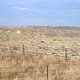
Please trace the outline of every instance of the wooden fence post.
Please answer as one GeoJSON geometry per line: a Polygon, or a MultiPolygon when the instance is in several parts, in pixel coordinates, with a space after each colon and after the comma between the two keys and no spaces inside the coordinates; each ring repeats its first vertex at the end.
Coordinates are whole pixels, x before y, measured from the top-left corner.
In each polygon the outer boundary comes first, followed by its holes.
{"type": "Polygon", "coordinates": [[[49,69],[49,66],[47,64],[47,80],[49,80],[49,71],[48,73],[49,69]]]}
{"type": "Polygon", "coordinates": [[[67,49],[66,47],[65,49],[65,57],[66,63],[68,60],[67,49]]]}
{"type": "Polygon", "coordinates": [[[23,54],[25,57],[25,47],[23,43],[23,54]]]}

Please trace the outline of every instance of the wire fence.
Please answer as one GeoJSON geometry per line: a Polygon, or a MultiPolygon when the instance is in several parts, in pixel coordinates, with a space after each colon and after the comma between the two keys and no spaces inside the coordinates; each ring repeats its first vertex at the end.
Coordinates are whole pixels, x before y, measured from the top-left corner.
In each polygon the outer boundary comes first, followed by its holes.
{"type": "MultiPolygon", "coordinates": [[[[18,79],[24,78],[27,79],[30,78],[30,80],[40,80],[43,79],[43,80],[58,80],[58,78],[61,78],[62,75],[63,75],[63,71],[62,72],[59,72],[59,70],[56,68],[55,64],[54,66],[49,66],[48,64],[47,66],[30,66],[23,70],[23,71],[18,72],[18,71],[6,71],[6,68],[4,68],[4,71],[2,72],[0,71],[0,79],[9,79],[9,80],[15,80],[15,78],[18,78],[18,79]],[[54,66],[55,66],[55,67],[54,66]]],[[[63,78],[62,80],[64,80],[63,78]]],[[[59,68],[59,67],[58,68],[59,68]]],[[[2,68],[1,68],[2,69],[2,68]]],[[[8,69],[7,70],[8,70],[8,69]]]]}
{"type": "MultiPolygon", "coordinates": [[[[70,62],[68,58],[68,51],[70,49],[71,51],[70,47],[69,49],[68,48],[64,48],[64,56],[57,55],[57,53],[55,54],[32,54],[32,56],[40,56],[38,55],[46,56],[44,55],[48,56],[46,57],[47,59],[49,55],[50,56],[54,56],[53,59],[55,56],[55,62],[54,60],[53,64],[48,64],[46,60],[46,65],[42,65],[38,66],[40,65],[29,66],[25,68],[26,67],[22,67],[24,69],[20,70],[21,69],[17,70],[19,69],[17,68],[21,68],[19,67],[0,67],[0,79],[3,80],[5,79],[8,80],[6,79],[11,80],[15,80],[16,78],[21,79],[21,78],[25,78],[29,80],[43,80],[41,79],[46,80],[65,80],[65,74],[64,69],[65,71],[70,64],[69,62],[70,62]],[[62,57],[62,61],[61,59],[62,57]]],[[[5,55],[7,52],[12,53],[12,50],[15,54],[15,51],[20,50],[21,54],[24,56],[26,56],[27,55],[25,51],[25,45],[20,46],[22,47],[9,48],[5,47],[0,47],[0,51],[1,50],[4,52],[6,52],[5,55]]]]}

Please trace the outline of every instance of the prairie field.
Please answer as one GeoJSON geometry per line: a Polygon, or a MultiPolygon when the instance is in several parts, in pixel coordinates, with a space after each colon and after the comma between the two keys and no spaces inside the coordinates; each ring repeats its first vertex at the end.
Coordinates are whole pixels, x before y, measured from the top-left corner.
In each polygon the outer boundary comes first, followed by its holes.
{"type": "Polygon", "coordinates": [[[80,28],[63,28],[41,27],[28,27],[26,28],[0,28],[0,80],[80,80],[80,28]]]}

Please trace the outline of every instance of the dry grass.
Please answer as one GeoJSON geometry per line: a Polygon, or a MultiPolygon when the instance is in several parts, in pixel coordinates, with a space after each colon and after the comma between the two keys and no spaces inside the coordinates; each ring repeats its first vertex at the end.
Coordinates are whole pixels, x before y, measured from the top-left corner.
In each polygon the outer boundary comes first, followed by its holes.
{"type": "Polygon", "coordinates": [[[47,80],[47,79],[48,78],[48,80],[76,80],[80,80],[80,61],[80,48],[80,29],[67,29],[61,28],[63,29],[57,28],[59,29],[55,28],[22,28],[24,29],[19,28],[15,28],[13,29],[0,29],[0,80],[47,80]],[[66,55],[65,53],[65,48],[67,51],[66,55]],[[48,65],[48,69],[47,70],[47,68],[48,65]],[[48,70],[48,73],[47,73],[47,71],[48,70]],[[47,76],[47,75],[48,74],[48,77],[47,76]]]}

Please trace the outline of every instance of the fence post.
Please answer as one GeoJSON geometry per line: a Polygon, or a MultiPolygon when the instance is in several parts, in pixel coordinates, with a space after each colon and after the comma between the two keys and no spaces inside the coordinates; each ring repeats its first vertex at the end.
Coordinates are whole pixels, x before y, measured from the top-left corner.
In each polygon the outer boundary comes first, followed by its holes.
{"type": "Polygon", "coordinates": [[[49,71],[48,73],[49,69],[49,66],[47,64],[47,80],[49,80],[49,73],[48,75],[49,71]]]}
{"type": "Polygon", "coordinates": [[[65,57],[66,63],[68,60],[67,49],[66,47],[65,49],[65,57]]]}
{"type": "Polygon", "coordinates": [[[23,54],[25,57],[25,48],[23,43],[23,54]]]}

